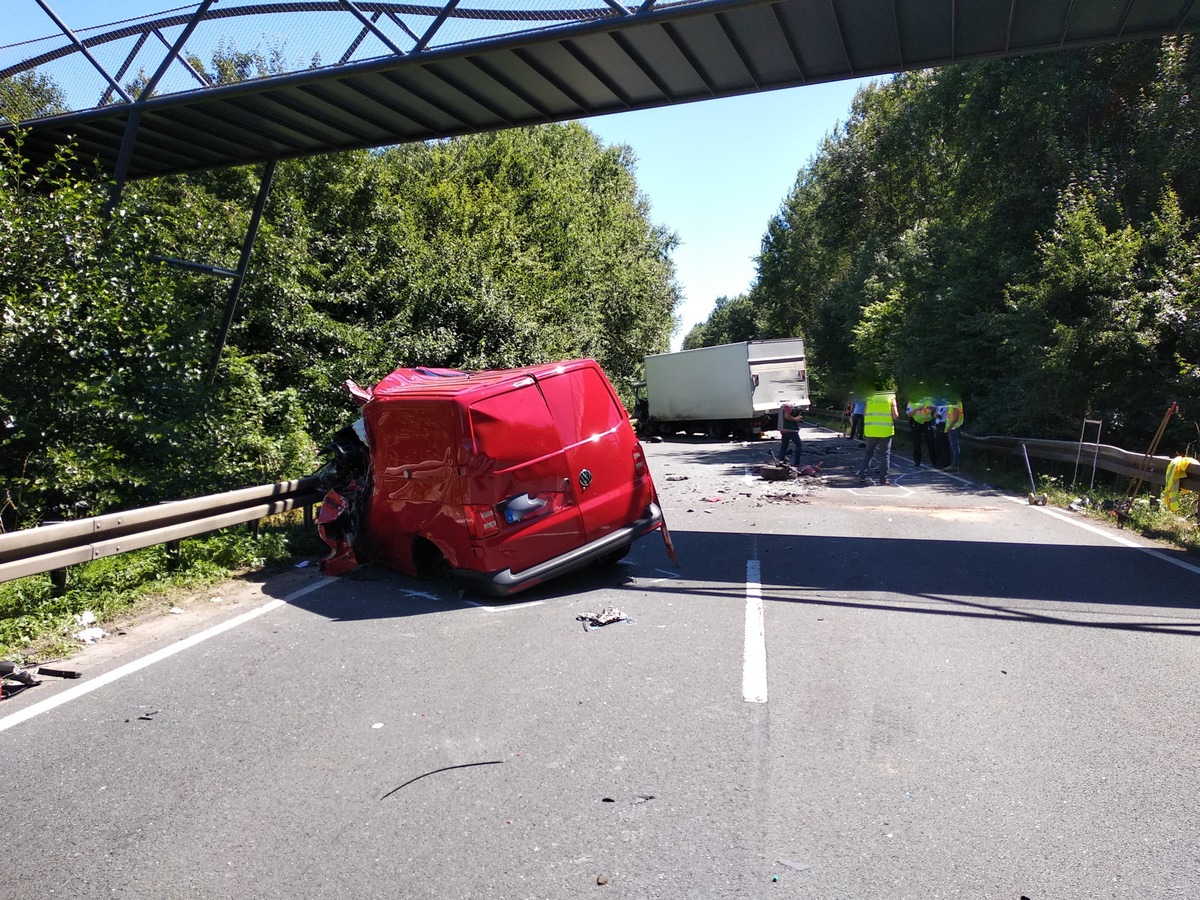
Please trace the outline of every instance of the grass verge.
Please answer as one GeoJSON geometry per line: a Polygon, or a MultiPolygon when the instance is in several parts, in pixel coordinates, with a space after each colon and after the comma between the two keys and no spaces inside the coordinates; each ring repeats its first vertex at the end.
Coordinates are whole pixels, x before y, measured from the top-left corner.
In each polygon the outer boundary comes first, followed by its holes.
{"type": "Polygon", "coordinates": [[[129,612],[161,602],[169,607],[171,595],[217,583],[248,572],[279,566],[298,556],[323,555],[327,548],[317,537],[314,526],[304,526],[302,513],[295,511],[262,520],[257,535],[244,525],[181,541],[178,554],[172,557],[163,544],[70,568],[67,589],[59,593],[47,573],[0,584],[0,658],[26,665],[69,656],[82,645],[71,635],[81,629],[76,617],[89,611],[101,625],[129,612]]]}

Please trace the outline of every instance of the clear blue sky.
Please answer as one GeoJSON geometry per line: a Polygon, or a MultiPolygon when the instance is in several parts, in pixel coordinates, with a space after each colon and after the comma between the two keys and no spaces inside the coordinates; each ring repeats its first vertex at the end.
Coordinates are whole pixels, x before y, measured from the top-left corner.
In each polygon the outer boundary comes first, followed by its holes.
{"type": "Polygon", "coordinates": [[[824,136],[847,119],[854,94],[868,80],[853,80],[592,118],[581,121],[607,144],[628,144],[636,152],[638,184],[651,202],[651,220],[674,231],[681,241],[673,256],[684,299],[678,312],[682,322],[671,343],[675,350],[692,326],[706,319],[718,298],[745,293],[756,276],[755,260],[769,221],[779,210],[802,168],[813,158],[824,136]]]}
{"type": "MultiPolygon", "coordinates": [[[[867,81],[854,80],[586,119],[582,122],[608,144],[629,144],[638,158],[636,174],[641,188],[651,202],[651,220],[674,231],[681,241],[673,256],[684,300],[678,311],[681,322],[671,344],[676,349],[691,326],[706,319],[718,297],[739,295],[749,288],[756,274],[754,261],[769,219],[778,211],[802,167],[813,157],[823,137],[847,118],[853,95],[867,81]]],[[[178,6],[195,6],[187,0],[50,0],[50,5],[70,28],[79,29],[178,6]]],[[[0,0],[6,16],[0,45],[57,31],[34,0],[0,0]]]]}

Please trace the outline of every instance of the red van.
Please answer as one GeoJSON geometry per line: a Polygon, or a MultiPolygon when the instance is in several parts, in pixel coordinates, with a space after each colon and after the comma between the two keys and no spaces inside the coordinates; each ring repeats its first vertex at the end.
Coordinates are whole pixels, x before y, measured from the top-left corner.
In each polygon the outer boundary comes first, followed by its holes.
{"type": "Polygon", "coordinates": [[[343,478],[333,495],[339,503],[321,517],[353,555],[374,560],[411,575],[449,574],[455,584],[482,594],[505,596],[591,563],[620,560],[636,539],[663,526],[663,517],[643,452],[612,386],[597,363],[586,359],[507,370],[471,372],[423,368],[396,370],[370,390],[346,383],[364,413],[353,437],[344,430],[334,442],[343,478]]]}

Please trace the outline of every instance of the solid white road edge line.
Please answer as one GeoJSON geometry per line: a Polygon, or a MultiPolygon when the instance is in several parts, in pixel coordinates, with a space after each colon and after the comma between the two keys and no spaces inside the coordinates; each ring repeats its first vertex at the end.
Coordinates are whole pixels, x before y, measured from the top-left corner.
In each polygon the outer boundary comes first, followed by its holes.
{"type": "Polygon", "coordinates": [[[743,699],[747,702],[767,702],[767,687],[765,633],[760,560],[749,559],[746,566],[746,591],[743,690],[743,699]]]}
{"type": "Polygon", "coordinates": [[[460,598],[460,602],[468,606],[482,609],[486,612],[491,613],[501,613],[543,605],[544,601],[540,600],[530,601],[518,604],[509,604],[502,606],[491,606],[485,603],[469,600],[465,598],[460,598]]]}
{"type": "Polygon", "coordinates": [[[210,638],[243,624],[334,582],[336,578],[323,578],[281,599],[274,599],[255,609],[212,627],[103,674],[38,703],[0,719],[0,732],[57,707],[76,699],[117,680],[192,647],[210,638]]]}
{"type": "MultiPolygon", "coordinates": [[[[1123,537],[1111,533],[1107,530],[1076,519],[1054,510],[1034,505],[1034,510],[1093,533],[1106,538],[1114,542],[1143,552],[1156,558],[1196,574],[1200,574],[1200,567],[1171,557],[1157,549],[1145,546],[1123,537]]],[[[1015,503],[1023,505],[1028,502],[1013,498],[1005,498],[1015,503]]]]}

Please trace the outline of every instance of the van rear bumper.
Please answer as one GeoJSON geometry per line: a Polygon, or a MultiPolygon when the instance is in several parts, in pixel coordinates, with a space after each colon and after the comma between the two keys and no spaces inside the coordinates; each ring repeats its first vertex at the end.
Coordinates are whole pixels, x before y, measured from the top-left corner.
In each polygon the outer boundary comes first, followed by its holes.
{"type": "Polygon", "coordinates": [[[659,527],[663,521],[663,513],[658,504],[651,502],[641,517],[630,524],[590,543],[517,573],[509,569],[491,573],[465,569],[451,569],[453,580],[465,590],[488,596],[507,596],[547,580],[594,563],[659,527]]]}

